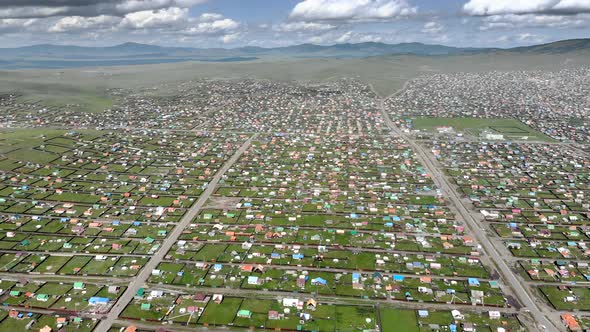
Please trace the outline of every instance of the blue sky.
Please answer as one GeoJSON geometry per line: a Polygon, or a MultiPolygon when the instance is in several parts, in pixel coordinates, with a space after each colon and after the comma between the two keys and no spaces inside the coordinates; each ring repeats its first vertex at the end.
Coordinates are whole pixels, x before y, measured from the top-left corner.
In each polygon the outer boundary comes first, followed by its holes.
{"type": "Polygon", "coordinates": [[[590,37],[590,0],[347,0],[0,0],[0,45],[7,47],[46,43],[98,46],[111,45],[129,41],[170,46],[219,47],[229,48],[249,45],[271,47],[308,43],[322,44],[353,43],[371,41],[391,43],[408,42],[432,43],[456,46],[489,47],[507,47],[540,43],[564,39],[590,37]]]}

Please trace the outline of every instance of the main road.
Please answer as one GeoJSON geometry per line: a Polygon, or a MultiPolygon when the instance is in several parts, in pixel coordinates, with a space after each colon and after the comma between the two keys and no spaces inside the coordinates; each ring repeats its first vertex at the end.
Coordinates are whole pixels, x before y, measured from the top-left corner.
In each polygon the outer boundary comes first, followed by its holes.
{"type": "Polygon", "coordinates": [[[186,213],[170,234],[163,242],[159,250],[155,253],[137,276],[131,282],[126,290],[111,309],[105,318],[96,326],[95,332],[107,332],[127,305],[134,297],[138,290],[143,287],[150,276],[152,271],[156,268],[181,235],[183,231],[194,219],[213,193],[223,175],[230,169],[241,156],[249,147],[253,139],[257,137],[256,133],[240,146],[240,147],[215,175],[197,201],[186,213]]]}
{"type": "Polygon", "coordinates": [[[460,195],[450,183],[447,178],[442,172],[434,155],[425,149],[422,145],[418,144],[410,137],[396,126],[394,122],[390,119],[385,107],[385,99],[379,99],[378,105],[387,126],[394,134],[405,139],[415,152],[417,158],[431,175],[434,182],[437,186],[451,202],[451,206],[464,220],[467,226],[480,245],[482,250],[489,260],[495,265],[499,272],[514,294],[513,294],[533,317],[537,325],[534,331],[559,331],[558,325],[549,320],[537,303],[502,257],[502,255],[487,236],[481,225],[470,211],[464,205],[460,195]]]}

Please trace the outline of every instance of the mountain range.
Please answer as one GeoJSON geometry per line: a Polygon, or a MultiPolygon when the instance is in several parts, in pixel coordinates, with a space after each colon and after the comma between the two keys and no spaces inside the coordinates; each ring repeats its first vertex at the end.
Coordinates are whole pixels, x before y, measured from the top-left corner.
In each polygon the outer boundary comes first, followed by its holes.
{"type": "Polygon", "coordinates": [[[0,67],[8,68],[61,67],[68,67],[90,65],[106,65],[175,62],[192,60],[209,61],[245,61],[265,57],[324,58],[356,58],[392,55],[442,56],[457,55],[505,53],[524,54],[564,54],[572,52],[590,52],[590,38],[565,40],[544,44],[504,49],[500,48],[467,48],[418,43],[411,43],[389,44],[376,42],[336,44],[327,46],[310,44],[271,48],[254,47],[250,46],[230,49],[216,48],[168,47],[135,43],[131,42],[108,47],[89,47],[45,44],[14,48],[0,48],[0,67]]]}

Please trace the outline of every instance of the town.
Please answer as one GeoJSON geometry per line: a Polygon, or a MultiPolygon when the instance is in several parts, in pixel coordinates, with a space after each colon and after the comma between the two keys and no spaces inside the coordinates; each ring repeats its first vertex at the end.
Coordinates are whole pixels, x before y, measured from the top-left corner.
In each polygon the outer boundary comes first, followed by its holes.
{"type": "Polygon", "coordinates": [[[138,331],[228,327],[232,328],[315,331],[466,331],[582,330],[590,327],[590,251],[587,247],[590,203],[588,137],[588,68],[555,72],[519,72],[470,75],[427,75],[410,82],[401,93],[382,99],[360,80],[344,79],[328,82],[276,82],[265,80],[203,80],[181,83],[164,97],[155,92],[163,86],[132,93],[111,91],[121,99],[111,109],[95,114],[48,108],[22,101],[16,93],[2,96],[0,215],[2,219],[0,330],[56,331],[138,331]],[[572,87],[552,96],[550,87],[561,84],[572,87]]]}

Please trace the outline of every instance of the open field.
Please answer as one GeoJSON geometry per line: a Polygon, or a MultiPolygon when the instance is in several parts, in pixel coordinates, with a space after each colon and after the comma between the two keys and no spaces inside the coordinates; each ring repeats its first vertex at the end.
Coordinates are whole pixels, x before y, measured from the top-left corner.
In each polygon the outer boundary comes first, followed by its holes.
{"type": "MultiPolygon", "coordinates": [[[[81,323],[73,318],[98,318],[96,332],[107,332],[112,326],[167,327],[171,329],[274,329],[312,331],[459,331],[521,331],[528,327],[561,331],[560,315],[567,310],[588,311],[588,260],[589,158],[573,139],[584,140],[585,126],[550,128],[551,122],[534,114],[583,113],[578,96],[586,96],[587,67],[555,71],[440,74],[414,80],[399,94],[386,99],[378,97],[418,73],[460,68],[456,58],[389,57],[380,62],[326,59],[217,64],[181,63],[144,67],[64,70],[61,74],[39,78],[34,71],[11,72],[37,87],[58,82],[56,97],[67,94],[67,86],[81,80],[77,91],[85,96],[113,96],[112,106],[103,99],[89,99],[88,104],[112,109],[82,114],[78,106],[42,108],[42,102],[23,103],[29,95],[0,94],[4,129],[0,131],[0,290],[7,327],[18,328],[31,321],[26,314],[68,314],[68,324],[81,323]],[[450,126],[467,136],[418,134],[413,129],[436,131],[437,126],[450,126]],[[490,82],[502,98],[489,97],[486,88],[465,89],[472,82],[490,82]],[[549,82],[566,82],[571,89],[559,94],[549,82]],[[481,138],[486,131],[515,141],[481,138]],[[344,64],[364,66],[366,76],[360,77],[360,68],[338,68],[344,64]],[[418,63],[417,67],[401,68],[409,58],[418,63]],[[201,75],[232,79],[200,79],[201,75]],[[501,90],[512,81],[514,90],[501,90]],[[240,79],[257,71],[255,78],[240,79]]],[[[508,69],[520,63],[500,63],[502,56],[492,64],[508,69]]],[[[464,56],[462,69],[471,69],[469,62],[482,60],[464,56]]]]}
{"type": "Polygon", "coordinates": [[[357,78],[366,83],[372,85],[381,96],[387,96],[402,88],[405,82],[420,75],[441,72],[467,71],[465,72],[545,69],[554,70],[564,67],[590,64],[588,57],[584,54],[571,53],[566,60],[557,55],[528,55],[506,54],[426,57],[420,56],[391,56],[360,59],[302,59],[266,57],[254,61],[234,63],[188,62],[148,65],[76,68],[72,69],[36,69],[0,72],[0,93],[20,92],[26,100],[38,101],[45,106],[63,107],[69,104],[79,105],[73,108],[82,111],[96,111],[104,107],[108,107],[118,99],[110,93],[110,89],[123,89],[136,90],[161,85],[157,93],[164,94],[177,83],[200,78],[219,79],[253,78],[283,81],[324,81],[346,77],[357,78]]]}
{"type": "Polygon", "coordinates": [[[382,308],[380,314],[383,327],[382,332],[394,332],[402,330],[409,332],[419,332],[417,317],[414,311],[394,309],[392,308],[382,308]]]}
{"type": "Polygon", "coordinates": [[[554,141],[554,140],[517,120],[513,119],[490,119],[468,118],[434,118],[420,117],[411,119],[413,128],[432,132],[436,132],[438,127],[452,127],[454,131],[472,135],[478,137],[484,132],[503,135],[508,140],[512,139],[521,140],[526,139],[534,141],[554,141]]]}

